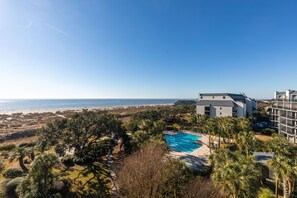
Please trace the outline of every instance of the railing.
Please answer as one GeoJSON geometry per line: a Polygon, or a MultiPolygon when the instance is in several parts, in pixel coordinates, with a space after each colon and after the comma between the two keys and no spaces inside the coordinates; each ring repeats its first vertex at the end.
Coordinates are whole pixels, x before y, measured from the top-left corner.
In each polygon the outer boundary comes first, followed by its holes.
{"type": "Polygon", "coordinates": [[[285,109],[292,110],[297,110],[297,102],[285,101],[275,101],[275,102],[272,106],[275,108],[285,109]]]}

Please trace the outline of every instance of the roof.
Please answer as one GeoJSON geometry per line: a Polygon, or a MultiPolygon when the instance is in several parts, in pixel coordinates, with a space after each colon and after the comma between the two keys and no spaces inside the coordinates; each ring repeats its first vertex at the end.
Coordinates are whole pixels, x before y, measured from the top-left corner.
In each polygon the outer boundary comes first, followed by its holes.
{"type": "Polygon", "coordinates": [[[228,93],[202,93],[199,95],[204,96],[228,96],[228,93]]]}
{"type": "Polygon", "coordinates": [[[245,95],[241,94],[228,94],[232,99],[236,101],[239,100],[245,100],[245,98],[247,98],[245,95]]]}
{"type": "Polygon", "coordinates": [[[239,94],[225,93],[201,93],[200,96],[227,96],[231,97],[234,101],[239,101],[237,100],[245,101],[245,98],[247,98],[247,96],[243,94],[239,94]]]}
{"type": "Polygon", "coordinates": [[[268,160],[273,158],[274,157],[274,153],[272,152],[255,152],[254,151],[253,156],[255,156],[256,160],[257,161],[262,164],[265,165],[267,165],[267,162],[268,160]]]}
{"type": "Polygon", "coordinates": [[[235,106],[234,102],[229,100],[230,101],[226,100],[227,101],[221,100],[201,100],[197,102],[197,105],[204,106],[216,106],[229,107],[233,107],[235,106]]]}

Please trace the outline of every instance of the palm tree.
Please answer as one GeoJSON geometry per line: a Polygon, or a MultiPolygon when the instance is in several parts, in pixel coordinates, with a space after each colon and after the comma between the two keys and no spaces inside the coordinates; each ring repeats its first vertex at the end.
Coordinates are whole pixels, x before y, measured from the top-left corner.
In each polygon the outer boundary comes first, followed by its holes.
{"type": "Polygon", "coordinates": [[[11,162],[16,159],[19,161],[19,164],[23,171],[24,172],[28,172],[28,168],[24,165],[24,160],[25,156],[27,156],[29,152],[28,148],[24,147],[21,147],[20,146],[16,147],[16,148],[12,154],[9,158],[9,162],[11,162]]]}
{"type": "Polygon", "coordinates": [[[219,117],[218,119],[217,117],[218,125],[218,129],[217,134],[219,137],[219,145],[220,143],[220,137],[223,137],[223,140],[226,144],[226,138],[230,141],[234,134],[235,127],[235,123],[234,118],[230,117],[219,117]]]}
{"type": "Polygon", "coordinates": [[[277,198],[278,196],[278,183],[281,178],[282,161],[283,159],[280,157],[276,156],[275,155],[273,159],[272,157],[272,159],[268,161],[268,167],[272,170],[274,174],[275,184],[275,194],[277,198]]]}
{"type": "Polygon", "coordinates": [[[216,120],[212,118],[211,118],[207,120],[202,129],[203,132],[208,134],[209,138],[209,146],[210,152],[211,154],[212,150],[211,148],[213,143],[212,135],[214,135],[217,130],[217,127],[216,120]]]}
{"type": "Polygon", "coordinates": [[[237,118],[236,121],[236,126],[235,128],[237,133],[239,133],[241,131],[249,131],[251,128],[251,124],[249,119],[245,118],[237,118]]]}
{"type": "Polygon", "coordinates": [[[295,180],[297,176],[297,171],[296,173],[297,168],[296,161],[293,159],[288,157],[284,157],[284,158],[282,161],[282,165],[283,169],[281,169],[281,173],[283,180],[283,184],[284,198],[288,198],[292,196],[291,195],[293,191],[293,186],[294,180],[295,180]]]}
{"type": "Polygon", "coordinates": [[[197,123],[198,128],[202,128],[205,124],[209,117],[206,115],[196,115],[195,122],[196,125],[197,123]]]}
{"type": "Polygon", "coordinates": [[[279,181],[282,180],[284,194],[284,198],[289,198],[293,192],[294,182],[297,176],[297,165],[296,161],[297,160],[292,157],[296,155],[292,149],[292,148],[286,139],[279,136],[274,136],[274,138],[270,141],[268,145],[268,149],[269,149],[275,153],[274,158],[268,161],[268,166],[273,170],[275,177],[275,190],[276,196],[278,195],[278,191],[277,190],[279,181]]]}
{"type": "Polygon", "coordinates": [[[254,197],[258,187],[258,183],[260,175],[260,169],[253,156],[247,156],[240,153],[232,153],[228,150],[222,149],[223,150],[218,150],[210,157],[210,161],[213,166],[213,171],[212,178],[215,184],[225,192],[227,196],[235,198],[240,197],[254,197]]]}
{"type": "Polygon", "coordinates": [[[254,146],[254,133],[252,132],[239,132],[235,137],[235,143],[239,149],[239,150],[243,152],[248,156],[252,150],[254,146]]]}

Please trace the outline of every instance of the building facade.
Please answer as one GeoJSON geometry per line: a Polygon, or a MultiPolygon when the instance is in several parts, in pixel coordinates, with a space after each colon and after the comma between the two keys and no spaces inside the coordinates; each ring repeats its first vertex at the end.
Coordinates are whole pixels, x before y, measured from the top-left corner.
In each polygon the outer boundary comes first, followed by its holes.
{"type": "Polygon", "coordinates": [[[217,117],[224,116],[224,117],[228,116],[237,117],[247,117],[251,115],[255,112],[257,107],[256,102],[255,100],[247,97],[246,95],[242,94],[219,93],[201,93],[198,97],[198,102],[196,108],[196,113],[204,115],[205,114],[212,118],[217,117]]]}
{"type": "Polygon", "coordinates": [[[293,143],[297,143],[297,91],[295,90],[288,90],[284,92],[280,92],[276,91],[274,94],[274,102],[273,102],[271,114],[272,120],[273,125],[277,128],[280,135],[286,137],[289,141],[293,143]]]}

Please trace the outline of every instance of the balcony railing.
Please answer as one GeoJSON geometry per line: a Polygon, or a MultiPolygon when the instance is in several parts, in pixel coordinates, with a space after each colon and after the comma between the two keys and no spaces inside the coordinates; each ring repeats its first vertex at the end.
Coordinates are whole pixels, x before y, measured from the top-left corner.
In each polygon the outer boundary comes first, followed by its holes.
{"type": "Polygon", "coordinates": [[[291,110],[297,110],[297,102],[288,101],[282,100],[284,101],[274,101],[276,102],[272,105],[275,109],[276,108],[291,110]]]}

